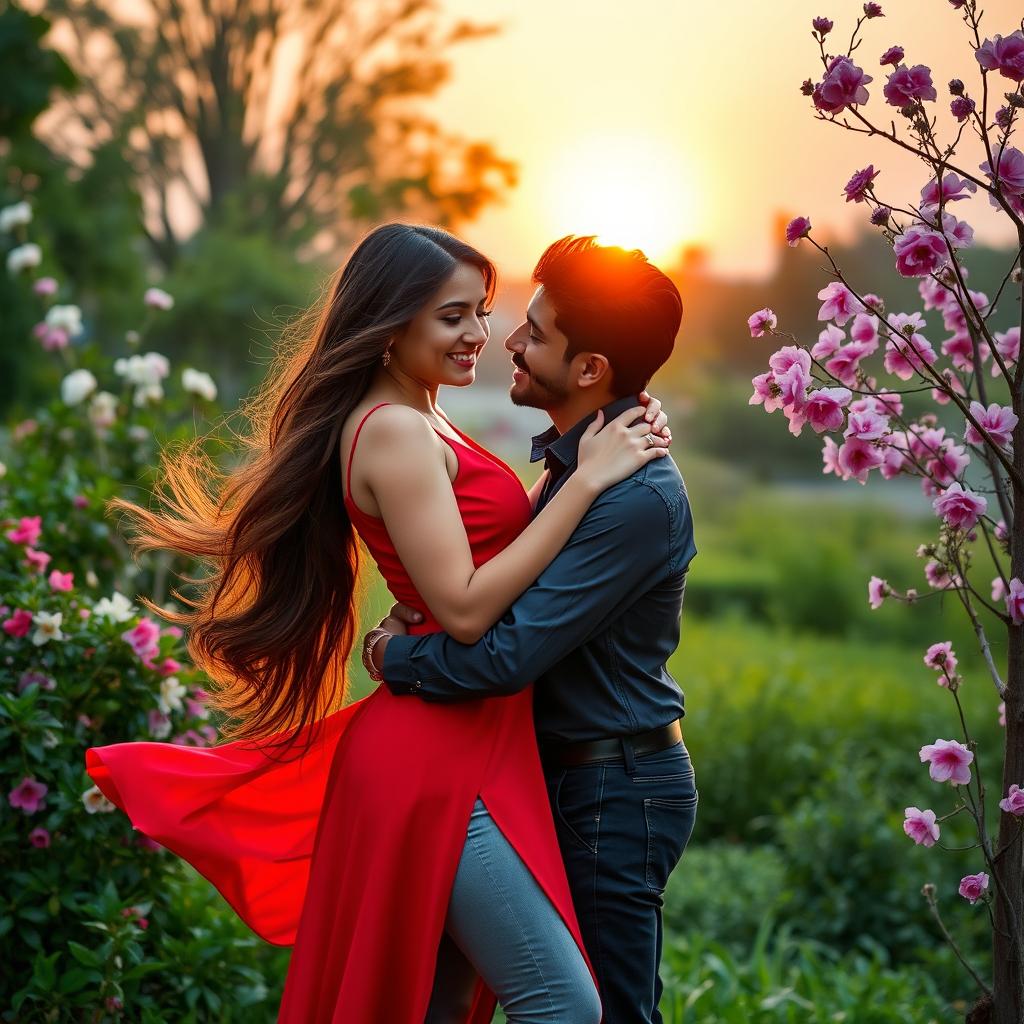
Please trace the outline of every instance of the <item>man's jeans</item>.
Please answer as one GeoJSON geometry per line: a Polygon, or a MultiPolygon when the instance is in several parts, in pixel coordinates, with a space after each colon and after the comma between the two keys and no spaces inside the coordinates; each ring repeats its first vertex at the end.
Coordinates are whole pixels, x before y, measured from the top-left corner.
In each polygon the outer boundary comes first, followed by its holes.
{"type": "Polygon", "coordinates": [[[598,978],[604,1012],[603,1024],[663,1024],[658,1008],[663,988],[659,973],[663,942],[662,899],[669,875],[681,857],[694,827],[698,800],[694,769],[682,740],[668,749],[635,757],[630,746],[627,758],[564,768],[545,766],[547,785],[561,849],[584,942],[598,978]]]}

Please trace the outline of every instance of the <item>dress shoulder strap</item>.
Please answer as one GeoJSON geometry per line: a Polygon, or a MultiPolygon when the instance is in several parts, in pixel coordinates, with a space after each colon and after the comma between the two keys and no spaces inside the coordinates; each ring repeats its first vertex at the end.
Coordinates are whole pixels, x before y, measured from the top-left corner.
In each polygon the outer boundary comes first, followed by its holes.
{"type": "Polygon", "coordinates": [[[351,476],[353,457],[354,452],[359,436],[364,425],[369,416],[378,409],[386,405],[393,404],[388,402],[381,402],[370,409],[363,417],[359,423],[355,432],[350,450],[347,468],[346,479],[346,493],[351,501],[351,476]]]}

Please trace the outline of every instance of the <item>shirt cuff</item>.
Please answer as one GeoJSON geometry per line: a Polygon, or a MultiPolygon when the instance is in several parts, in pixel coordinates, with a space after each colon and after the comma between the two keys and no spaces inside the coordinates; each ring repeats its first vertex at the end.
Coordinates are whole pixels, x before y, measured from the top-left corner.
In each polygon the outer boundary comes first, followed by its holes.
{"type": "Polygon", "coordinates": [[[417,678],[411,664],[410,656],[417,639],[416,637],[404,635],[394,635],[389,638],[385,648],[381,672],[384,677],[384,682],[394,695],[413,695],[419,691],[422,684],[417,678]]]}

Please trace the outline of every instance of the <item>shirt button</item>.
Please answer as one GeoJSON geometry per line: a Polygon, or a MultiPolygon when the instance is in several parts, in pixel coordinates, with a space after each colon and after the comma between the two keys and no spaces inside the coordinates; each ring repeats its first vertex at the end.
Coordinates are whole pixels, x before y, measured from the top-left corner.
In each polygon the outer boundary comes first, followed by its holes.
{"type": "Polygon", "coordinates": [[[421,688],[422,684],[420,680],[416,680],[415,684],[414,685],[414,689],[418,689],[421,688]]]}
{"type": "Polygon", "coordinates": [[[514,615],[510,612],[506,612],[502,617],[501,621],[505,624],[510,625],[514,624],[514,615]]]}

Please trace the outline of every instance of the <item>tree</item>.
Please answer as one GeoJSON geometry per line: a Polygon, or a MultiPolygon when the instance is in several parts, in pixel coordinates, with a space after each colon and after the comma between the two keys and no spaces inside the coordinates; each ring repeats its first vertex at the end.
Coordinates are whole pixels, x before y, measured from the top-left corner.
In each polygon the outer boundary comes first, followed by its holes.
{"type": "MultiPolygon", "coordinates": [[[[977,0],[949,0],[961,12],[980,75],[974,95],[959,78],[948,82],[953,131],[941,131],[929,105],[939,98],[927,65],[906,65],[902,46],[889,47],[877,62],[886,72],[883,100],[900,114],[865,112],[872,78],[853,61],[864,23],[884,15],[878,3],[865,3],[844,52],[825,52],[833,21],[817,16],[812,23],[824,71],[820,82],[805,81],[802,88],[823,122],[888,142],[923,161],[928,177],[918,199],[894,203],[873,164],[856,172],[845,186],[847,201],[865,204],[894,254],[899,276],[917,280],[923,311],[893,312],[879,295],[868,293],[813,236],[809,217],[795,217],[785,228],[789,245],[808,244],[825,257],[831,282],[818,293],[825,328],[809,349],[777,328],[777,315],[766,307],[748,318],[751,336],[784,335],[793,340],[769,357],[770,371],[755,378],[751,403],[782,412],[795,436],[806,426],[824,437],[824,472],[864,482],[873,470],[887,480],[903,475],[917,477],[939,520],[938,541],[920,546],[931,596],[948,593],[957,597],[973,627],[1005,726],[998,805],[987,806],[981,763],[997,752],[979,750],[968,728],[958,690],[964,685],[950,641],[931,644],[923,658],[956,703],[955,739],[938,738],[917,751],[933,782],[950,782],[957,800],[946,815],[908,805],[903,829],[917,844],[942,847],[940,823],[959,814],[971,820],[978,840],[970,846],[977,870],[961,879],[959,896],[988,910],[992,928],[993,972],[989,982],[974,968],[941,920],[935,885],[925,884],[922,891],[939,925],[981,993],[967,1020],[1014,1024],[1024,1020],[1024,650],[1024,519],[1015,514],[1024,502],[1024,364],[1020,349],[1024,323],[1024,153],[1011,142],[1024,105],[1024,26],[983,40],[977,0]],[[990,296],[970,285],[961,252],[973,244],[973,227],[960,217],[975,196],[999,210],[1017,236],[1017,246],[990,296]],[[885,353],[881,370],[906,384],[884,388],[867,368],[881,347],[885,353]],[[904,398],[929,395],[939,409],[914,416],[904,398]],[[926,321],[930,310],[949,334],[937,353],[927,337],[937,326],[926,321]],[[1001,301],[1013,311],[1013,325],[999,332],[992,317],[1001,301]],[[1005,635],[1005,644],[988,638],[986,612],[1005,635]],[[996,578],[978,583],[983,567],[996,578]]],[[[923,599],[913,587],[902,592],[873,576],[867,590],[872,608],[891,598],[913,603],[923,599]]]]}
{"type": "Polygon", "coordinates": [[[137,5],[138,19],[128,22],[112,0],[55,0],[47,9],[73,36],[67,56],[82,78],[83,87],[48,128],[48,136],[76,162],[87,164],[90,150],[102,139],[120,139],[147,203],[146,228],[155,255],[167,269],[175,263],[183,240],[179,216],[213,227],[225,217],[308,255],[337,255],[362,225],[398,211],[448,225],[472,215],[515,181],[515,167],[485,143],[468,141],[447,131],[416,108],[416,100],[434,93],[448,78],[451,47],[494,33],[494,27],[464,22],[445,24],[434,0],[230,0],[214,6],[200,0],[147,0],[137,5]]]}

